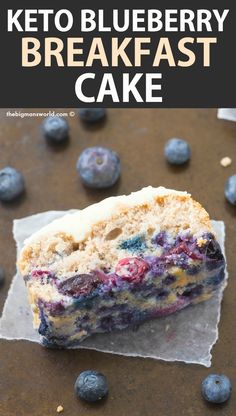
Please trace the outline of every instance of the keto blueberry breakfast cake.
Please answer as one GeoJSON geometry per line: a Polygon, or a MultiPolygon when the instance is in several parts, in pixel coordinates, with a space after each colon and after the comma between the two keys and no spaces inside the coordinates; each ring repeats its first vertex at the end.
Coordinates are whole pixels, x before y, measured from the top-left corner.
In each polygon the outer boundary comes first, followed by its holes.
{"type": "Polygon", "coordinates": [[[220,286],[224,279],[225,261],[219,245],[215,237],[208,214],[188,193],[169,190],[162,187],[156,188],[148,187],[129,195],[109,198],[85,209],[68,214],[46,226],[26,240],[19,261],[19,267],[26,284],[33,313],[35,327],[41,336],[42,345],[64,347],[76,345],[91,334],[123,329],[129,326],[139,324],[146,320],[172,314],[192,304],[208,300],[220,286]]]}

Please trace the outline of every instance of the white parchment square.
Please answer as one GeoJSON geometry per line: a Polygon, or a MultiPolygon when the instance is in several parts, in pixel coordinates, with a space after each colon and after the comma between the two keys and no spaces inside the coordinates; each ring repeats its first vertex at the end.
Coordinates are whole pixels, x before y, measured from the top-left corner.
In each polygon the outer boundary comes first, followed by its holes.
{"type": "MultiPolygon", "coordinates": [[[[187,308],[175,314],[162,318],[155,319],[140,325],[137,330],[130,329],[104,334],[96,334],[85,340],[78,348],[86,348],[111,353],[129,356],[149,357],[169,361],[180,361],[201,364],[207,367],[211,366],[211,350],[218,338],[218,325],[220,317],[220,309],[224,286],[210,300],[187,308]]],[[[26,340],[39,343],[39,336],[32,326],[32,313],[28,302],[26,289],[22,277],[17,273],[13,278],[4,307],[2,316],[0,320],[0,337],[7,340],[26,340]]],[[[59,211],[49,211],[14,221],[13,231],[17,246],[17,256],[25,239],[45,225],[69,212],[59,211]]],[[[225,228],[223,221],[211,221],[222,249],[224,253],[225,228]]],[[[228,276],[226,272],[226,281],[228,276]]]]}
{"type": "Polygon", "coordinates": [[[236,109],[232,108],[221,108],[217,110],[219,111],[218,112],[217,117],[220,119],[231,121],[236,121],[236,109]]]}

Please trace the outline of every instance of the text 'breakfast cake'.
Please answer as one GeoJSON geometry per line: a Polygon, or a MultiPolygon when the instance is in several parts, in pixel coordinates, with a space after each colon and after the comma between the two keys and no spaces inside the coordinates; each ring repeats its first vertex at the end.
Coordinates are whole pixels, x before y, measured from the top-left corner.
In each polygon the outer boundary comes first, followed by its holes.
{"type": "Polygon", "coordinates": [[[65,347],[75,345],[94,333],[123,329],[131,325],[135,325],[149,319],[169,315],[189,305],[209,299],[224,279],[225,262],[219,245],[215,238],[208,214],[199,203],[195,202],[188,193],[169,190],[162,187],[156,188],[148,187],[130,195],[109,198],[83,210],[68,214],[46,226],[26,240],[19,261],[19,268],[25,280],[34,317],[34,325],[42,336],[43,345],[65,347]]]}

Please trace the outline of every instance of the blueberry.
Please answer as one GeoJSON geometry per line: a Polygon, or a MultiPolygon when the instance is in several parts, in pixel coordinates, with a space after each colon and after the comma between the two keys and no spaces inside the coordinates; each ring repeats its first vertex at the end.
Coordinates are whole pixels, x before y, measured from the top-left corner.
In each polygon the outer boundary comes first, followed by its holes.
{"type": "Polygon", "coordinates": [[[209,285],[213,285],[217,286],[218,285],[224,280],[225,276],[225,270],[223,266],[222,270],[221,268],[216,275],[209,277],[206,281],[207,284],[209,285]]]}
{"type": "Polygon", "coordinates": [[[172,138],[166,143],[164,151],[167,161],[172,164],[180,165],[185,163],[190,159],[191,153],[189,144],[185,141],[181,139],[176,138],[172,138]]]}
{"type": "Polygon", "coordinates": [[[225,191],[224,191],[226,199],[233,205],[236,205],[236,174],[235,174],[228,178],[228,179],[225,185],[225,191]]]}
{"type": "Polygon", "coordinates": [[[45,137],[54,143],[58,144],[63,142],[68,138],[69,134],[69,127],[68,122],[62,117],[54,116],[50,116],[46,118],[45,119],[42,125],[42,130],[45,137]]]}
{"type": "Polygon", "coordinates": [[[159,232],[152,240],[152,243],[157,245],[163,247],[166,245],[167,237],[166,232],[164,231],[159,232]]]}
{"type": "Polygon", "coordinates": [[[5,274],[4,270],[0,265],[0,288],[3,284],[5,279],[5,274]]]}
{"type": "Polygon", "coordinates": [[[44,311],[42,307],[40,307],[40,324],[38,330],[39,334],[45,336],[49,335],[50,333],[48,322],[47,322],[44,311]]]}
{"type": "Polygon", "coordinates": [[[23,176],[20,172],[13,168],[8,166],[1,170],[0,171],[0,200],[5,202],[14,200],[15,199],[21,194],[23,193],[25,186],[25,184],[23,176]]]}
{"type": "Polygon", "coordinates": [[[58,291],[64,295],[67,296],[78,297],[84,295],[86,295],[96,289],[100,282],[100,280],[98,276],[91,274],[79,274],[62,281],[58,286],[58,291]]]}
{"type": "Polygon", "coordinates": [[[114,330],[115,328],[114,320],[112,316],[107,316],[102,318],[100,324],[101,324],[101,328],[108,332],[110,332],[114,330]]]}
{"type": "Polygon", "coordinates": [[[189,265],[186,271],[187,274],[193,276],[199,273],[201,266],[199,265],[189,265]]]}
{"type": "Polygon", "coordinates": [[[45,319],[45,318],[41,320],[38,330],[39,334],[44,336],[47,335],[48,331],[48,325],[45,319]]]}
{"type": "Polygon", "coordinates": [[[129,282],[140,282],[144,276],[144,274],[148,271],[149,267],[148,263],[143,260],[142,258],[136,257],[128,257],[120,260],[119,261],[115,269],[115,273],[123,279],[129,282]]]}
{"type": "Polygon", "coordinates": [[[224,263],[224,257],[222,253],[221,248],[219,244],[216,240],[214,236],[212,234],[208,234],[205,236],[202,237],[207,239],[207,240],[205,244],[198,248],[200,253],[205,255],[207,258],[206,260],[223,261],[224,263]]]}
{"type": "Polygon", "coordinates": [[[121,249],[130,251],[133,253],[142,251],[146,249],[146,244],[142,236],[137,235],[137,236],[131,238],[124,241],[120,244],[120,247],[121,249]]]}
{"type": "Polygon", "coordinates": [[[221,375],[211,374],[203,380],[202,385],[202,394],[204,398],[205,399],[210,402],[215,403],[222,403],[229,399],[231,392],[232,388],[231,383],[228,377],[224,375],[221,375]]]}
{"type": "Polygon", "coordinates": [[[203,286],[204,285],[197,285],[195,286],[190,284],[187,288],[182,294],[183,296],[191,298],[191,299],[200,296],[202,294],[203,286]]]}
{"type": "Polygon", "coordinates": [[[106,109],[102,108],[82,108],[80,109],[79,110],[79,115],[82,120],[86,122],[91,123],[97,122],[104,118],[106,114],[106,109]]]}
{"type": "Polygon", "coordinates": [[[170,274],[169,274],[164,278],[163,283],[163,284],[168,285],[169,285],[175,282],[176,281],[176,277],[170,274]]]}
{"type": "Polygon", "coordinates": [[[120,175],[120,160],[117,154],[113,151],[107,148],[99,147],[92,147],[84,150],[81,154],[77,162],[77,170],[80,176],[83,183],[87,186],[91,188],[95,188],[100,189],[109,187],[115,184],[118,179],[120,175]]]}
{"type": "Polygon", "coordinates": [[[100,400],[108,394],[108,385],[106,377],[102,374],[96,371],[90,370],[86,370],[81,373],[78,377],[75,383],[75,390],[76,394],[82,399],[90,402],[94,402],[100,400]]]}

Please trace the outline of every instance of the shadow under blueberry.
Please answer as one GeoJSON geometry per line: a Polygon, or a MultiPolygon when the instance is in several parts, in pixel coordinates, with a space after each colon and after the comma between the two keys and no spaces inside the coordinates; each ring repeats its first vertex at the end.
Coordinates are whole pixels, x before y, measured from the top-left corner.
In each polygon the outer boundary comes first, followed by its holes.
{"type": "Polygon", "coordinates": [[[18,207],[20,205],[25,201],[27,197],[27,193],[25,189],[22,193],[13,200],[11,201],[2,201],[0,202],[1,206],[9,210],[9,209],[13,208],[13,209],[18,207]]]}
{"type": "Polygon", "coordinates": [[[179,165],[174,165],[167,162],[166,163],[168,170],[175,174],[179,174],[185,171],[189,168],[190,162],[191,161],[187,161],[186,163],[179,165]]]}
{"type": "Polygon", "coordinates": [[[90,203],[91,202],[96,202],[109,197],[117,195],[120,187],[121,186],[122,178],[120,177],[114,185],[110,187],[106,188],[98,189],[90,188],[85,185],[82,182],[83,188],[90,203]]]}
{"type": "Polygon", "coordinates": [[[69,137],[62,141],[64,142],[59,142],[57,143],[51,139],[47,137],[44,139],[46,139],[45,142],[48,150],[54,153],[58,153],[63,151],[67,149],[69,147],[70,143],[70,137],[69,137]]]}
{"type": "Polygon", "coordinates": [[[208,409],[213,411],[215,411],[213,412],[217,414],[217,412],[219,412],[221,416],[222,414],[223,409],[225,411],[230,400],[230,399],[225,402],[221,403],[212,403],[208,402],[203,399],[204,403],[208,409]]]}
{"type": "Polygon", "coordinates": [[[109,392],[106,396],[99,400],[94,402],[89,402],[79,398],[80,397],[76,397],[77,401],[85,408],[99,408],[105,405],[103,404],[108,400],[109,396],[109,392]]]}
{"type": "Polygon", "coordinates": [[[88,131],[92,131],[91,132],[99,130],[103,128],[107,121],[107,117],[106,115],[101,119],[97,121],[91,122],[90,122],[80,119],[80,122],[83,127],[88,131]]]}

